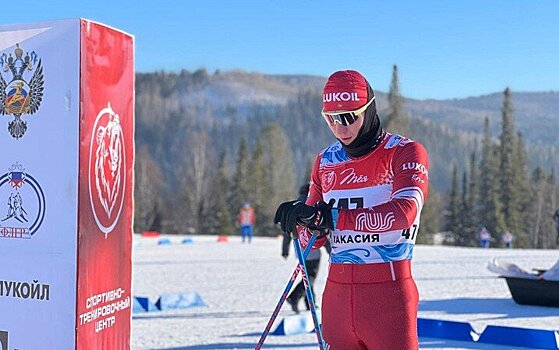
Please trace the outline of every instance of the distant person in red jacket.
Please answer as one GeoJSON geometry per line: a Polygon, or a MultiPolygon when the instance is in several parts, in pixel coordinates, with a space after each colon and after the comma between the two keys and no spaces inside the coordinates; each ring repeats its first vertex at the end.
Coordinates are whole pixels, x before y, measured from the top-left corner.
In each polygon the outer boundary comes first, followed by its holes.
{"type": "Polygon", "coordinates": [[[252,239],[253,233],[253,227],[255,223],[255,211],[248,202],[245,202],[241,208],[237,217],[239,224],[241,228],[241,232],[242,242],[245,243],[245,238],[250,244],[252,239]]]}
{"type": "Polygon", "coordinates": [[[322,117],[337,140],[318,154],[312,170],[309,195],[305,203],[298,201],[281,203],[273,221],[281,223],[282,231],[298,235],[302,246],[308,245],[312,231],[326,231],[330,234],[317,237],[313,248],[319,248],[329,237],[332,247],[328,277],[322,299],[322,327],[326,348],[332,350],[361,349],[391,349],[405,350],[418,349],[417,316],[419,295],[411,270],[411,262],[420,221],[420,213],[427,197],[429,164],[427,152],[420,143],[399,135],[386,132],[382,129],[372,88],[365,78],[357,71],[346,70],[333,73],[324,85],[322,117]]]}

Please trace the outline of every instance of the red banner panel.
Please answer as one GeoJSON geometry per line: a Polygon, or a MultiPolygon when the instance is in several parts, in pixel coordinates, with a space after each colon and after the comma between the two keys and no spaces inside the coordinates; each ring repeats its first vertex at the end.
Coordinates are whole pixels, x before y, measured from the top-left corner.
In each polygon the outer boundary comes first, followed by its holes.
{"type": "Polygon", "coordinates": [[[76,349],[130,349],[131,308],[132,301],[131,288],[131,267],[133,199],[134,127],[134,80],[133,37],[117,30],[82,19],[81,24],[80,92],[79,169],[78,226],[77,309],[76,325],[77,329],[76,349]]]}

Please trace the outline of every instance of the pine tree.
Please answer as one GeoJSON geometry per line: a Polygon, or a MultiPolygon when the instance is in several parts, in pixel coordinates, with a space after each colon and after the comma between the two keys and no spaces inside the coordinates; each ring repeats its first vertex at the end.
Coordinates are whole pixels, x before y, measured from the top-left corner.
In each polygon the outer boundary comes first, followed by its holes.
{"type": "Polygon", "coordinates": [[[276,235],[279,233],[273,225],[273,217],[278,206],[283,202],[296,198],[297,194],[295,190],[295,174],[293,166],[292,153],[287,136],[281,127],[277,123],[273,123],[262,129],[258,139],[262,146],[265,163],[267,166],[265,191],[266,195],[266,200],[262,203],[262,207],[256,214],[261,217],[262,229],[262,234],[267,235],[276,235]]]}
{"type": "Polygon", "coordinates": [[[393,65],[393,71],[392,78],[388,95],[389,108],[384,125],[385,129],[391,132],[403,135],[409,135],[409,117],[404,108],[404,104],[400,89],[397,65],[393,65]]]}
{"type": "Polygon", "coordinates": [[[469,186],[467,174],[466,169],[464,169],[462,180],[462,190],[461,195],[460,210],[459,214],[458,219],[460,223],[461,230],[458,235],[459,237],[459,245],[464,246],[468,246],[472,245],[472,239],[470,229],[472,225],[471,220],[471,215],[472,207],[468,201],[469,197],[469,186]]]}
{"type": "Polygon", "coordinates": [[[491,133],[489,118],[485,118],[484,135],[482,143],[482,157],[480,167],[480,199],[479,204],[481,211],[480,219],[482,226],[486,227],[490,233],[503,232],[504,228],[504,218],[502,212],[502,205],[500,201],[499,191],[500,185],[500,178],[496,175],[498,174],[499,154],[497,146],[493,143],[491,133]]]}
{"type": "Polygon", "coordinates": [[[543,169],[539,166],[533,171],[531,182],[532,186],[531,193],[532,193],[530,213],[530,219],[533,223],[531,234],[531,243],[533,248],[539,248],[543,247],[543,240],[541,227],[545,220],[545,212],[544,208],[545,194],[544,180],[545,176],[543,169]]]}
{"type": "Polygon", "coordinates": [[[531,244],[533,248],[540,248],[547,249],[557,247],[557,232],[552,218],[556,209],[556,194],[557,188],[553,171],[549,176],[539,165],[533,173],[531,183],[531,193],[532,193],[529,210],[529,219],[533,224],[530,234],[531,244]]]}
{"type": "Polygon", "coordinates": [[[425,202],[421,212],[421,223],[417,237],[417,244],[433,244],[433,234],[440,232],[440,197],[434,187],[430,186],[428,192],[427,201],[425,202]]]}
{"type": "Polygon", "coordinates": [[[558,206],[559,200],[559,188],[556,179],[555,172],[555,168],[552,168],[550,177],[549,178],[550,185],[552,186],[551,193],[550,208],[551,206],[552,223],[553,229],[550,233],[551,237],[551,247],[555,249],[559,248],[559,224],[557,224],[554,217],[556,210],[559,210],[558,206]]]}
{"type": "Polygon", "coordinates": [[[216,206],[218,222],[214,233],[221,235],[232,235],[235,231],[234,222],[232,216],[231,209],[228,203],[231,196],[231,184],[230,182],[226,156],[225,152],[222,152],[219,159],[219,166],[217,175],[215,180],[212,193],[213,192],[216,199],[216,206]]]}
{"type": "Polygon", "coordinates": [[[477,241],[476,235],[478,227],[480,227],[480,219],[479,196],[479,188],[478,181],[479,183],[478,165],[476,161],[476,155],[474,150],[470,157],[470,180],[466,205],[468,213],[468,223],[465,229],[467,231],[468,243],[469,246],[475,246],[477,241]]]}
{"type": "Polygon", "coordinates": [[[529,191],[529,186],[527,178],[527,156],[522,134],[519,132],[516,137],[514,158],[513,159],[513,177],[512,181],[514,185],[513,190],[513,200],[514,211],[518,214],[511,216],[511,231],[514,230],[513,232],[515,237],[515,246],[526,248],[530,246],[529,231],[530,233],[530,224],[527,219],[529,191]]]}
{"type": "Polygon", "coordinates": [[[550,174],[547,178],[547,191],[548,199],[546,202],[546,223],[545,227],[546,237],[546,249],[557,248],[558,241],[559,237],[557,237],[555,222],[549,218],[553,218],[556,208],[557,188],[557,184],[555,178],[554,170],[552,169],[550,174]]]}
{"type": "Polygon", "coordinates": [[[270,218],[263,214],[262,208],[264,208],[267,200],[266,186],[266,164],[264,154],[263,139],[258,139],[252,154],[250,165],[250,175],[249,173],[251,187],[250,200],[255,211],[259,215],[256,215],[255,234],[264,231],[265,227],[269,226],[270,223],[265,221],[270,218]]]}
{"type": "Polygon", "coordinates": [[[446,223],[446,231],[450,231],[452,233],[453,241],[454,245],[462,245],[461,232],[462,230],[460,217],[461,213],[460,196],[458,185],[458,177],[457,172],[458,172],[456,164],[453,164],[452,169],[452,177],[451,188],[449,196],[449,210],[447,214],[446,223]]]}
{"type": "Polygon", "coordinates": [[[506,228],[515,235],[520,230],[519,226],[519,212],[515,206],[517,201],[515,189],[514,165],[515,147],[515,137],[512,105],[510,89],[506,88],[504,92],[504,98],[502,112],[502,131],[500,139],[500,167],[499,171],[500,183],[500,195],[503,206],[502,208],[505,219],[506,228]]]}

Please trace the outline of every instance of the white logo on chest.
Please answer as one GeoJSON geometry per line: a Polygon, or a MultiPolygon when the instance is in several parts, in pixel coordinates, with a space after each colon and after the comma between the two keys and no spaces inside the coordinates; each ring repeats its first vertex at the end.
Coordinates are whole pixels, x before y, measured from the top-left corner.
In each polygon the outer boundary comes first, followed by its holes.
{"type": "Polygon", "coordinates": [[[384,215],[379,212],[361,212],[356,218],[355,231],[367,231],[371,232],[380,231],[385,231],[390,229],[395,221],[395,217],[393,212],[389,212],[384,215]]]}
{"type": "Polygon", "coordinates": [[[341,185],[348,184],[356,184],[365,183],[369,180],[368,176],[364,175],[357,175],[354,168],[350,168],[342,171],[340,174],[343,178],[340,182],[341,185]]]}

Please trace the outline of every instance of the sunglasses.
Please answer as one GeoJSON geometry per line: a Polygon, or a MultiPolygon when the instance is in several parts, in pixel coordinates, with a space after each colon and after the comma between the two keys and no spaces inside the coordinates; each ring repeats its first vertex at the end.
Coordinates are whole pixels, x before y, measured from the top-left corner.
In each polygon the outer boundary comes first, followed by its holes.
{"type": "Polygon", "coordinates": [[[373,98],[362,107],[357,110],[353,111],[347,111],[336,113],[328,113],[323,110],[321,112],[322,115],[329,124],[333,126],[338,123],[344,126],[352,125],[357,119],[360,114],[364,112],[371,103],[376,99],[374,95],[373,98]]]}

